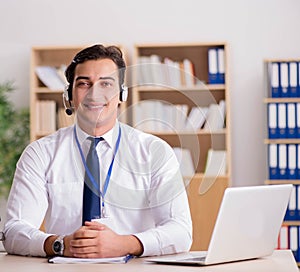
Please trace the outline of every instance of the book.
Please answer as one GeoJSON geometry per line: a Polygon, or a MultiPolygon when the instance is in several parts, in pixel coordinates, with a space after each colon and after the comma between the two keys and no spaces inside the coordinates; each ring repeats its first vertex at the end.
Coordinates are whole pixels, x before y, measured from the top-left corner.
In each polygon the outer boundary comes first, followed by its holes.
{"type": "Polygon", "coordinates": [[[209,108],[208,109],[207,117],[206,121],[204,125],[204,129],[207,130],[212,131],[216,131],[223,128],[224,127],[225,115],[225,102],[226,101],[222,100],[218,103],[220,104],[213,104],[215,103],[210,104],[209,108]]]}
{"type": "Polygon", "coordinates": [[[206,120],[208,112],[208,107],[193,107],[190,112],[188,116],[186,121],[185,128],[187,130],[194,129],[192,130],[197,130],[201,129],[206,120]]]}
{"type": "Polygon", "coordinates": [[[204,172],[205,176],[214,176],[225,175],[226,173],[227,162],[226,161],[226,154],[227,154],[226,150],[217,150],[209,149],[208,151],[206,165],[205,170],[204,172]]]}
{"type": "Polygon", "coordinates": [[[183,61],[183,65],[185,80],[185,85],[188,87],[194,86],[195,84],[195,75],[194,66],[191,60],[190,60],[186,58],[183,61]]]}
{"type": "Polygon", "coordinates": [[[51,90],[63,90],[65,87],[65,81],[62,80],[60,75],[58,73],[56,68],[51,66],[37,66],[35,70],[38,77],[44,85],[50,89],[51,90]]]}
{"type": "Polygon", "coordinates": [[[191,153],[189,149],[182,148],[178,147],[173,147],[174,152],[180,165],[180,167],[181,173],[183,177],[190,177],[194,176],[195,172],[195,169],[191,153]]]}

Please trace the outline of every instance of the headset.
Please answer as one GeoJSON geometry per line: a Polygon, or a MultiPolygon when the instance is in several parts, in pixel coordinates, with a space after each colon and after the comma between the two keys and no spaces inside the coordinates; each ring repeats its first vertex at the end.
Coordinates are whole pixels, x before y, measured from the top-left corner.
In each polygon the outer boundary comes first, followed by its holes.
{"type": "MultiPolygon", "coordinates": [[[[67,86],[66,84],[63,94],[63,105],[65,109],[66,114],[68,115],[72,115],[74,106],[73,108],[71,101],[72,101],[72,88],[69,83],[67,86]],[[68,102],[68,106],[67,107],[66,102],[68,102]]],[[[126,102],[128,97],[128,87],[123,84],[120,87],[120,88],[119,100],[122,102],[126,102]]]]}

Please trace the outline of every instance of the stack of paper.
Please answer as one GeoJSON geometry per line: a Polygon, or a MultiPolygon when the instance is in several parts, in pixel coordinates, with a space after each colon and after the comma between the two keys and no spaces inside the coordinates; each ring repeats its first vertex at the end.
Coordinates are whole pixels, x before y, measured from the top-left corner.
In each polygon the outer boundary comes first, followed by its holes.
{"type": "Polygon", "coordinates": [[[131,255],[127,255],[125,256],[109,258],[80,258],[62,257],[58,256],[50,258],[48,261],[50,263],[62,264],[73,263],[125,263],[129,261],[132,257],[131,255]]]}

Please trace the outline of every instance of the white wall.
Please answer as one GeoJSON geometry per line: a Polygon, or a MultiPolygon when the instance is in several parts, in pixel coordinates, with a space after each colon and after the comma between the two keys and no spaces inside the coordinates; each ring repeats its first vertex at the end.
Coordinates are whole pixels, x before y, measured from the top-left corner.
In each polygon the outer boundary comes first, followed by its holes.
{"type": "Polygon", "coordinates": [[[262,101],[264,96],[263,81],[263,60],[267,58],[300,58],[300,37],[299,32],[300,0],[169,0],[133,1],[115,0],[81,0],[12,0],[8,1],[0,0],[0,82],[10,79],[15,81],[17,90],[11,97],[18,107],[29,105],[29,75],[30,47],[36,45],[68,45],[91,44],[96,42],[122,44],[131,56],[134,43],[187,42],[225,41],[229,43],[230,56],[229,54],[232,125],[232,147],[233,181],[234,185],[251,185],[262,184],[266,176],[266,152],[263,140],[266,134],[265,121],[265,107],[262,101]]]}

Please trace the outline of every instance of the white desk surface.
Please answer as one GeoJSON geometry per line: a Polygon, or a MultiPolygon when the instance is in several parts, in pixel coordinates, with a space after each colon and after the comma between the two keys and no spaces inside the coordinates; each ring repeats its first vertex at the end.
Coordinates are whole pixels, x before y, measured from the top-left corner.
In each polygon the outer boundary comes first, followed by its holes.
{"type": "Polygon", "coordinates": [[[174,272],[181,271],[187,272],[189,271],[212,272],[236,272],[265,272],[269,271],[276,272],[300,272],[290,250],[279,250],[274,252],[271,256],[259,259],[247,261],[208,266],[187,266],[161,265],[144,262],[148,258],[138,258],[130,260],[128,263],[124,264],[48,264],[46,258],[25,257],[19,256],[9,255],[5,253],[0,253],[0,271],[7,272],[58,272],[81,272],[85,271],[92,272],[97,271],[106,272],[130,272],[134,271],[143,272],[158,272],[162,271],[166,272],[170,271],[174,272]]]}

